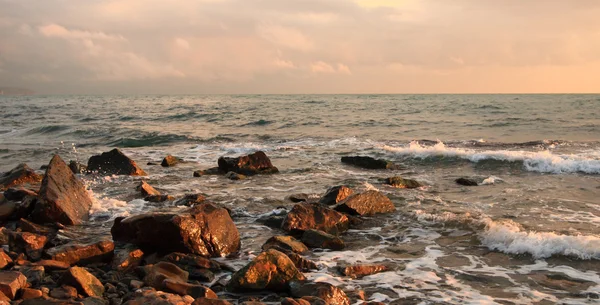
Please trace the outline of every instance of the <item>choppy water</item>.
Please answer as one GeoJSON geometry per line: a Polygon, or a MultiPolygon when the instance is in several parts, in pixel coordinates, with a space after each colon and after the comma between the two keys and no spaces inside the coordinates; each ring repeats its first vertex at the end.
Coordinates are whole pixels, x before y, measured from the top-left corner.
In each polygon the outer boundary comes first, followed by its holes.
{"type": "MultiPolygon", "coordinates": [[[[372,300],[387,302],[406,298],[454,304],[504,303],[527,304],[538,302],[588,304],[598,302],[600,287],[600,95],[251,95],[247,96],[68,96],[0,97],[0,171],[8,170],[23,161],[36,168],[48,162],[52,154],[58,152],[65,158],[86,162],[89,156],[119,146],[149,173],[149,183],[174,196],[196,191],[206,193],[211,200],[231,208],[243,237],[243,254],[232,264],[243,265],[271,235],[280,233],[253,222],[258,216],[271,213],[279,206],[294,206],[284,197],[296,193],[322,194],[331,185],[348,184],[358,189],[376,188],[390,196],[398,209],[396,213],[374,217],[345,235],[346,252],[315,252],[310,257],[321,263],[321,271],[307,274],[310,278],[338,284],[348,292],[362,288],[372,300]],[[263,149],[282,173],[272,176],[260,176],[234,182],[221,177],[192,178],[192,171],[215,166],[218,157],[244,154],[263,149]],[[332,268],[340,261],[388,261],[400,268],[354,281],[335,274],[332,268]],[[383,158],[405,165],[405,171],[368,171],[341,165],[340,156],[357,154],[383,158]],[[398,174],[424,182],[427,186],[413,190],[396,189],[379,184],[378,179],[398,174]],[[173,168],[144,165],[150,161],[160,161],[167,153],[192,161],[173,168]],[[461,176],[477,177],[484,182],[478,187],[462,187],[453,182],[461,176]]],[[[63,234],[79,238],[105,234],[115,216],[135,214],[156,207],[131,195],[140,178],[124,177],[85,178],[96,199],[91,223],[63,234]]]]}

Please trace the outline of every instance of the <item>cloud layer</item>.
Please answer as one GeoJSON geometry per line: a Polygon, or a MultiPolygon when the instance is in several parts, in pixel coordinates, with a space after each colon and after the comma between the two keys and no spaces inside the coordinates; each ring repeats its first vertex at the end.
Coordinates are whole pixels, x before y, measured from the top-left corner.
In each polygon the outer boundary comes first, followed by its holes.
{"type": "Polygon", "coordinates": [[[229,0],[88,0],[0,0],[0,86],[28,87],[42,93],[423,93],[449,92],[599,92],[600,86],[597,76],[600,67],[600,2],[593,0],[568,1],[558,0],[507,1],[435,0],[229,0]]]}

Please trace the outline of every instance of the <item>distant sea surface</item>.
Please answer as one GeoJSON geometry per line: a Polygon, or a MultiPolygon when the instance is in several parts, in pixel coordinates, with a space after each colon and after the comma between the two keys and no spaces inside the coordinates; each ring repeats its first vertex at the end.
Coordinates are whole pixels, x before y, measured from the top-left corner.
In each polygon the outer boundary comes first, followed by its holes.
{"type": "MultiPolygon", "coordinates": [[[[475,303],[528,304],[539,302],[592,305],[600,296],[600,95],[203,95],[199,96],[155,95],[139,96],[0,96],[0,173],[24,162],[36,169],[48,162],[53,154],[84,163],[92,155],[118,147],[149,172],[148,182],[163,192],[176,196],[193,192],[204,192],[210,200],[229,207],[242,234],[242,254],[230,263],[242,266],[259,251],[266,238],[283,233],[257,224],[256,219],[294,206],[286,197],[299,192],[317,197],[332,185],[346,184],[358,190],[378,189],[392,199],[397,209],[396,213],[375,216],[343,236],[348,248],[340,252],[315,251],[309,258],[319,263],[321,270],[306,274],[310,279],[334,283],[349,293],[362,288],[370,299],[387,303],[410,300],[455,304],[475,303]],[[218,176],[192,177],[192,171],[216,166],[217,157],[247,154],[262,149],[282,172],[278,175],[253,177],[238,182],[218,176]],[[397,266],[396,270],[353,280],[336,274],[333,267],[340,262],[385,262],[397,266]],[[387,171],[365,170],[341,164],[341,156],[362,155],[390,160],[403,166],[402,170],[387,171]],[[399,176],[418,180],[426,186],[416,189],[397,189],[381,184],[380,178],[399,176]],[[173,168],[145,165],[149,162],[159,162],[167,153],[190,161],[173,168]],[[477,180],[480,186],[464,187],[453,182],[461,176],[477,180]]],[[[74,239],[105,238],[114,218],[165,207],[130,197],[141,178],[83,176],[95,199],[91,223],[64,233],[74,239]]]]}

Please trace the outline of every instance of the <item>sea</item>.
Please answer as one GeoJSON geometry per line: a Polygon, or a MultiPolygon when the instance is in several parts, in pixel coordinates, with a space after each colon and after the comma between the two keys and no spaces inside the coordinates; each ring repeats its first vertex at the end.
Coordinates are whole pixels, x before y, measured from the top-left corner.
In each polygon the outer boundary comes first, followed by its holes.
{"type": "MultiPolygon", "coordinates": [[[[258,217],[284,213],[295,205],[288,196],[301,193],[317,199],[331,186],[346,185],[357,191],[376,189],[390,197],[397,212],[364,218],[364,222],[341,236],[347,245],[344,251],[315,250],[306,257],[319,264],[319,270],[305,273],[310,280],[333,283],[350,295],[364,290],[367,300],[392,304],[600,304],[600,95],[536,95],[116,95],[90,96],[0,96],[0,171],[7,171],[23,162],[36,169],[48,163],[54,153],[85,164],[90,156],[118,147],[149,173],[147,177],[81,175],[95,201],[88,224],[61,230],[60,237],[78,242],[111,237],[109,231],[114,218],[160,209],[184,208],[147,202],[135,196],[135,187],[143,179],[162,192],[176,197],[189,193],[204,193],[210,201],[229,208],[242,237],[242,249],[236,257],[220,259],[240,268],[257,255],[266,239],[285,232],[256,223],[258,217]],[[263,150],[281,173],[232,181],[222,176],[193,177],[193,171],[216,166],[218,157],[243,155],[263,150]],[[340,158],[351,154],[390,160],[402,166],[397,170],[366,170],[342,164],[340,158]],[[356,279],[341,276],[336,267],[349,263],[383,263],[394,267],[389,271],[356,279]],[[394,176],[415,179],[425,186],[415,189],[398,189],[382,184],[381,179],[394,176]],[[146,163],[159,162],[168,154],[182,158],[186,162],[167,168],[146,163]],[[476,179],[480,185],[467,187],[454,182],[461,177],[476,179]]],[[[228,274],[220,274],[213,284],[226,282],[228,274]]]]}

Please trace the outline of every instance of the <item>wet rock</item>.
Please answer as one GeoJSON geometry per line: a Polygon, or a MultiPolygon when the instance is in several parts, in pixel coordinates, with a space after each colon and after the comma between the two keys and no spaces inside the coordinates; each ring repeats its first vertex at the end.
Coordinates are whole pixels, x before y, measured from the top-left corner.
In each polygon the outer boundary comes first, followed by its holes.
{"type": "Polygon", "coordinates": [[[182,296],[175,294],[168,293],[160,291],[156,291],[148,289],[142,289],[142,290],[135,292],[133,297],[129,301],[124,304],[129,305],[184,305],[191,304],[195,300],[190,296],[182,296]]]}
{"type": "Polygon", "coordinates": [[[457,179],[456,178],[455,182],[460,185],[467,186],[478,186],[478,183],[474,179],[462,177],[457,179]]]}
{"type": "Polygon", "coordinates": [[[72,160],[71,160],[68,165],[71,170],[74,174],[82,174],[87,172],[87,166],[76,161],[72,160]]]}
{"type": "Polygon", "coordinates": [[[9,298],[0,291],[0,304],[4,305],[6,304],[10,304],[10,298],[9,298]]]}
{"type": "Polygon", "coordinates": [[[194,171],[193,176],[196,177],[200,177],[208,175],[218,175],[225,174],[218,168],[220,167],[214,167],[204,170],[200,170],[194,171]]]}
{"type": "Polygon", "coordinates": [[[382,213],[387,213],[395,211],[395,207],[389,198],[383,194],[375,190],[371,190],[358,194],[352,195],[337,205],[336,205],[334,210],[353,215],[367,216],[382,213]]]}
{"type": "Polygon", "coordinates": [[[402,167],[391,162],[386,160],[380,159],[376,159],[371,157],[365,156],[345,156],[341,158],[341,162],[345,164],[352,165],[360,168],[369,169],[399,169],[402,167]]]}
{"type": "Polygon", "coordinates": [[[0,269],[3,269],[13,263],[13,261],[10,257],[9,255],[4,252],[4,249],[0,248],[0,269]]]}
{"type": "Polygon", "coordinates": [[[236,172],[231,171],[227,173],[226,172],[225,177],[228,179],[236,181],[237,180],[242,180],[246,179],[246,176],[241,174],[236,173],[236,172]]]}
{"type": "Polygon", "coordinates": [[[104,287],[100,281],[96,277],[90,273],[84,268],[80,267],[72,267],[62,276],[62,283],[68,285],[75,287],[79,293],[85,296],[99,296],[101,297],[104,293],[104,287]]]}
{"type": "Polygon", "coordinates": [[[25,288],[27,284],[27,279],[21,272],[13,271],[0,271],[0,290],[4,295],[12,300],[15,298],[20,289],[25,288]]]}
{"type": "Polygon", "coordinates": [[[88,162],[88,170],[91,171],[97,172],[104,175],[121,175],[142,176],[146,176],[146,174],[141,168],[137,166],[136,162],[129,158],[118,149],[116,148],[108,152],[105,152],[100,155],[91,156],[88,162]]]}
{"type": "Polygon", "coordinates": [[[144,252],[140,249],[136,247],[132,246],[128,246],[127,248],[121,249],[116,250],[111,264],[113,270],[122,271],[126,271],[131,270],[136,267],[139,266],[143,258],[144,252]]]}
{"type": "Polygon", "coordinates": [[[142,197],[154,196],[161,195],[161,193],[154,188],[145,181],[141,181],[139,185],[138,185],[136,189],[141,193],[142,197]]]}
{"type": "Polygon", "coordinates": [[[42,223],[49,223],[58,222],[65,225],[72,225],[79,224],[89,219],[89,211],[92,205],[91,199],[82,182],[75,176],[58,155],[54,155],[50,162],[40,188],[38,200],[35,205],[32,217],[35,222],[42,223]]]}
{"type": "Polygon", "coordinates": [[[43,296],[43,294],[41,290],[28,288],[24,288],[23,290],[22,288],[22,293],[21,298],[25,300],[28,299],[32,299],[39,298],[43,296]]]}
{"type": "Polygon", "coordinates": [[[66,270],[70,268],[70,264],[65,262],[52,260],[41,260],[31,265],[36,266],[41,266],[45,268],[45,270],[51,271],[60,270],[66,270]]]}
{"type": "Polygon", "coordinates": [[[306,296],[298,299],[288,298],[284,298],[281,302],[282,305],[327,305],[328,303],[324,300],[320,298],[312,296],[306,296]]]}
{"type": "Polygon", "coordinates": [[[125,218],[117,218],[111,230],[114,241],[129,242],[144,248],[152,249],[156,251],[193,253],[209,257],[221,257],[237,252],[240,247],[240,239],[238,230],[226,209],[217,207],[209,203],[204,203],[182,212],[170,213],[153,212],[125,218]]]}
{"type": "Polygon", "coordinates": [[[409,189],[418,188],[422,186],[422,184],[415,180],[411,179],[407,179],[397,176],[394,177],[386,178],[384,183],[396,188],[400,188],[409,189]]]}
{"type": "Polygon", "coordinates": [[[0,221],[4,221],[10,219],[14,214],[17,208],[17,203],[15,202],[3,201],[5,202],[0,202],[0,221]]]}
{"type": "Polygon", "coordinates": [[[51,256],[52,260],[63,262],[72,265],[84,265],[99,262],[110,262],[114,253],[114,242],[104,240],[93,244],[84,245],[76,244],[69,244],[53,248],[47,250],[48,255],[51,256]]]}
{"type": "Polygon", "coordinates": [[[178,164],[181,160],[178,158],[171,155],[168,155],[162,160],[161,165],[161,166],[166,167],[172,167],[178,164]]]}
{"type": "Polygon", "coordinates": [[[327,205],[334,205],[344,200],[348,197],[354,193],[353,190],[346,186],[342,185],[340,186],[334,186],[328,189],[324,195],[320,198],[319,203],[327,205]]]}
{"type": "Polygon", "coordinates": [[[21,218],[18,223],[19,228],[24,232],[27,232],[35,234],[47,236],[54,236],[57,230],[56,229],[45,226],[39,225],[27,220],[28,219],[21,218]]]}
{"type": "Polygon", "coordinates": [[[316,203],[317,202],[319,198],[317,194],[311,194],[300,193],[296,194],[288,195],[287,199],[290,201],[295,203],[304,202],[316,203]]]}
{"type": "Polygon", "coordinates": [[[226,157],[220,157],[218,160],[218,166],[220,171],[226,173],[231,171],[240,174],[245,175],[268,174],[278,173],[278,169],[274,167],[269,159],[263,151],[259,151],[249,155],[234,158],[226,157]]]}
{"type": "Polygon", "coordinates": [[[144,200],[148,201],[149,202],[158,203],[168,201],[172,201],[176,199],[173,196],[161,194],[162,195],[151,195],[144,198],[144,200]]]}
{"type": "Polygon", "coordinates": [[[19,201],[23,200],[26,196],[30,196],[35,197],[38,195],[34,190],[28,189],[21,187],[12,187],[3,192],[4,196],[7,200],[15,201],[19,201]]]}
{"type": "Polygon", "coordinates": [[[130,287],[134,289],[138,289],[143,287],[144,283],[143,281],[133,280],[131,280],[130,283],[130,287]]]}
{"type": "Polygon", "coordinates": [[[163,257],[163,261],[167,261],[180,266],[186,266],[198,268],[202,268],[209,269],[214,271],[218,271],[221,269],[219,263],[217,262],[198,255],[186,253],[173,252],[163,257]]]}
{"type": "Polygon", "coordinates": [[[362,278],[362,277],[390,270],[387,266],[383,265],[373,264],[361,264],[359,265],[354,265],[340,266],[339,268],[342,274],[349,277],[354,278],[362,278]]]}
{"type": "MultiPolygon", "coordinates": [[[[82,300],[83,305],[109,305],[109,302],[106,300],[100,297],[89,297],[82,300]]],[[[111,299],[111,305],[119,305],[122,303],[120,299],[119,298],[117,302],[115,299],[111,299]]]]}
{"type": "Polygon", "coordinates": [[[262,250],[275,249],[284,253],[291,252],[298,253],[300,254],[310,252],[307,246],[300,241],[291,236],[285,236],[279,235],[281,236],[274,236],[268,239],[262,247],[262,250]]]}
{"type": "Polygon", "coordinates": [[[232,291],[265,290],[264,289],[275,291],[287,291],[289,282],[295,280],[305,280],[304,275],[297,269],[292,261],[284,254],[274,249],[270,249],[261,253],[243,268],[233,274],[227,285],[228,289],[232,291]]]}
{"type": "Polygon", "coordinates": [[[190,274],[175,265],[171,263],[165,262],[160,262],[154,265],[146,266],[146,275],[144,278],[144,283],[149,286],[159,290],[163,290],[165,288],[164,281],[169,280],[173,282],[177,282],[186,283],[190,274]]]}
{"type": "Polygon", "coordinates": [[[398,244],[387,248],[386,250],[390,252],[395,254],[394,257],[399,258],[416,258],[424,256],[426,253],[426,248],[429,244],[418,242],[413,242],[409,243],[398,244]]]}
{"type": "Polygon", "coordinates": [[[271,228],[280,229],[286,217],[287,216],[272,215],[270,216],[266,216],[258,218],[256,221],[257,222],[271,228]]]}
{"type": "Polygon", "coordinates": [[[315,283],[294,281],[290,283],[290,292],[292,296],[297,297],[312,296],[320,298],[324,300],[327,304],[336,305],[350,305],[350,300],[346,295],[341,289],[330,284],[325,282],[321,282],[315,283]]]}
{"type": "Polygon", "coordinates": [[[24,301],[19,304],[21,305],[87,305],[81,302],[70,300],[62,300],[50,298],[43,296],[45,297],[32,299],[24,300],[24,301]]]}
{"type": "Polygon", "coordinates": [[[294,264],[296,268],[303,272],[306,272],[312,270],[318,270],[317,264],[312,261],[307,259],[296,253],[286,253],[286,254],[294,264]]]}
{"type": "Polygon", "coordinates": [[[168,292],[176,293],[180,295],[187,295],[191,296],[195,299],[203,297],[203,298],[218,299],[216,293],[209,288],[202,285],[195,285],[177,281],[167,279],[163,281],[163,285],[164,289],[168,292]]]}
{"type": "Polygon", "coordinates": [[[39,260],[41,257],[45,246],[48,241],[48,237],[27,232],[14,232],[10,235],[9,242],[10,251],[21,253],[25,253],[31,260],[39,260]]]}
{"type": "Polygon", "coordinates": [[[576,294],[589,289],[590,287],[595,285],[595,283],[591,281],[584,280],[571,277],[563,273],[545,272],[539,272],[528,275],[532,280],[540,285],[550,289],[567,291],[571,293],[576,294]]]}
{"type": "Polygon", "coordinates": [[[49,295],[51,297],[57,299],[69,299],[76,298],[78,294],[77,290],[75,287],[67,285],[62,285],[62,286],[55,288],[51,289],[49,295]]]}
{"type": "Polygon", "coordinates": [[[302,241],[309,247],[314,248],[318,248],[336,250],[340,250],[344,249],[345,245],[343,241],[338,237],[319,230],[311,230],[313,229],[304,231],[302,237],[302,241]]]}
{"type": "Polygon", "coordinates": [[[11,187],[19,185],[34,185],[38,183],[42,180],[42,176],[38,174],[32,169],[24,163],[21,163],[14,168],[7,172],[0,175],[0,190],[5,190],[11,187]]]}
{"type": "Polygon", "coordinates": [[[174,203],[174,205],[179,206],[194,206],[202,203],[206,201],[205,195],[197,193],[193,193],[195,194],[185,194],[183,198],[177,199],[174,203]]]}
{"type": "Polygon", "coordinates": [[[207,269],[200,268],[196,268],[189,266],[184,266],[184,269],[189,272],[189,279],[193,281],[207,282],[211,282],[215,279],[215,275],[211,270],[207,269]]]}
{"type": "Polygon", "coordinates": [[[328,233],[337,234],[345,231],[348,229],[349,223],[348,217],[343,214],[318,204],[301,203],[295,205],[287,215],[282,225],[283,230],[294,233],[301,232],[311,229],[316,229],[324,231],[328,233]]]}
{"type": "Polygon", "coordinates": [[[45,275],[45,271],[44,267],[40,266],[18,266],[18,271],[22,272],[22,273],[27,279],[28,283],[29,283],[34,286],[36,286],[43,280],[45,275]]]}
{"type": "Polygon", "coordinates": [[[204,298],[198,298],[191,304],[194,305],[232,305],[231,303],[225,300],[216,299],[204,298]]]}

